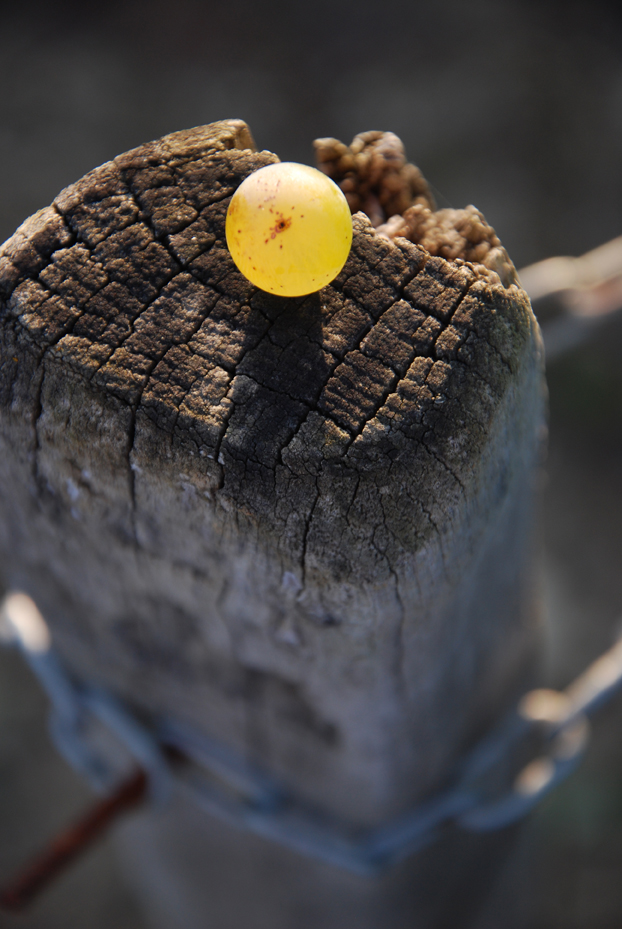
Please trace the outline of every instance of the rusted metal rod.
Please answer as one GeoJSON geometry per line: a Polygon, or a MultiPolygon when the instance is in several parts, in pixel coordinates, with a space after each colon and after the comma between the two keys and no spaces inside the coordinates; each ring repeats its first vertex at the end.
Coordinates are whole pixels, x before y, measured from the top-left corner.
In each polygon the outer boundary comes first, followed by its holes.
{"type": "Polygon", "coordinates": [[[0,893],[0,905],[3,909],[15,911],[21,910],[37,896],[49,883],[110,827],[120,814],[138,805],[145,797],[148,778],[142,769],[137,769],[111,794],[100,801],[69,827],[57,836],[35,857],[15,874],[0,893]]]}

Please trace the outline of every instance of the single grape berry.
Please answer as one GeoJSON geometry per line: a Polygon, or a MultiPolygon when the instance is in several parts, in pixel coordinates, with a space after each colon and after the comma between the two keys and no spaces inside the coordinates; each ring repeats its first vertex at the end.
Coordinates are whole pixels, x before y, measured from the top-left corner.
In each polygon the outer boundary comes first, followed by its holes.
{"type": "Polygon", "coordinates": [[[298,163],[277,163],[259,169],[244,180],[231,199],[226,218],[226,239],[232,257],[237,267],[253,284],[266,291],[284,296],[301,296],[317,291],[335,278],[347,260],[352,240],[352,223],[350,210],[344,194],[336,184],[319,170],[298,163]]]}

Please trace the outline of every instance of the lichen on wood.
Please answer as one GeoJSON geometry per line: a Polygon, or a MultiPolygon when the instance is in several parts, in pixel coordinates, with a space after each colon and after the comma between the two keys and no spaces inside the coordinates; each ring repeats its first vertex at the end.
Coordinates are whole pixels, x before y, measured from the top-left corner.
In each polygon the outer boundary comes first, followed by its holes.
{"type": "MultiPolygon", "coordinates": [[[[463,209],[448,208],[437,210],[429,186],[417,167],[407,162],[401,139],[389,132],[366,132],[356,136],[349,146],[333,138],[316,140],[315,145],[319,165],[344,191],[353,211],[362,210],[368,215],[378,233],[392,240],[399,236],[418,244],[431,255],[451,260],[459,259],[483,266],[494,273],[505,287],[517,283],[515,269],[493,228],[487,223],[481,212],[471,205],[463,209]]],[[[490,277],[492,285],[497,278],[490,277]]]]}

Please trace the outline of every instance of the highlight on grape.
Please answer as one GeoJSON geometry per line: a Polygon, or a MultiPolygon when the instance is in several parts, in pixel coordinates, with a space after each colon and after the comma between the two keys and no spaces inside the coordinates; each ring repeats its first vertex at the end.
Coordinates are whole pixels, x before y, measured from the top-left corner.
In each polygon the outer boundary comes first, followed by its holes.
{"type": "Polygon", "coordinates": [[[352,221],[350,209],[342,190],[320,170],[301,164],[286,162],[269,165],[259,169],[244,180],[232,197],[226,217],[226,239],[232,257],[239,270],[256,286],[271,293],[291,297],[313,293],[331,282],[340,272],[348,257],[352,241],[352,221]]]}

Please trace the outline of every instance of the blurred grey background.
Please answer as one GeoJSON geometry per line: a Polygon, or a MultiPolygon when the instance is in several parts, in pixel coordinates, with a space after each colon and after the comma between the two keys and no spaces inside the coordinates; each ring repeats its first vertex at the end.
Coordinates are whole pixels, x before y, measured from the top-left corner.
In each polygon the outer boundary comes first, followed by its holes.
{"type": "MultiPolygon", "coordinates": [[[[494,226],[518,268],[552,255],[578,255],[622,233],[622,28],[617,4],[602,2],[521,2],[514,0],[430,3],[327,0],[243,2],[207,0],[3,4],[0,32],[0,242],[28,215],[50,202],[62,187],[119,153],[165,133],[231,116],[247,120],[259,147],[274,150],[282,159],[313,163],[312,139],[331,134],[347,142],[360,130],[381,129],[396,131],[434,188],[440,206],[477,205],[494,226]]],[[[550,365],[550,450],[543,504],[541,580],[545,610],[543,681],[562,687],[622,631],[622,321],[616,316],[597,329],[587,343],[550,365]]],[[[598,718],[589,754],[578,772],[540,807],[525,828],[521,845],[533,879],[531,899],[516,901],[531,929],[619,929],[622,915],[622,697],[598,718]]],[[[15,654],[0,653],[0,884],[18,863],[89,802],[88,792],[48,745],[44,728],[45,701],[15,654]]],[[[108,840],[93,851],[22,918],[0,915],[0,928],[143,929],[108,840]]]]}

